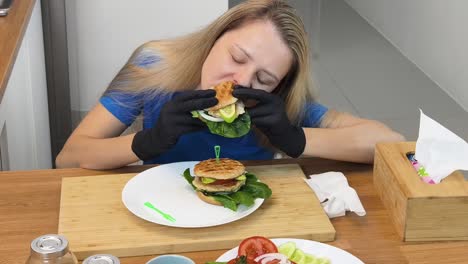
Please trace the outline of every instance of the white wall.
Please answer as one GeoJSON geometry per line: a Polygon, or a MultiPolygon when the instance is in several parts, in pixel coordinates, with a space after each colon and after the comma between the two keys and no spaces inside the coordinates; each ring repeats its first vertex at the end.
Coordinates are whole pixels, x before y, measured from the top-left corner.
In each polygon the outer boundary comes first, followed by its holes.
{"type": "Polygon", "coordinates": [[[344,0],[351,6],[405,55],[443,89],[468,112],[468,0],[452,0],[448,1],[434,0],[344,0]]]}
{"type": "Polygon", "coordinates": [[[3,169],[16,170],[45,169],[52,168],[51,152],[46,80],[42,25],[40,6],[40,1],[36,1],[36,3],[11,73],[6,89],[5,93],[0,105],[0,129],[6,129],[6,138],[1,138],[2,155],[7,155],[8,164],[2,164],[3,169]]]}
{"type": "Polygon", "coordinates": [[[289,0],[288,2],[292,7],[296,9],[297,12],[301,18],[306,30],[310,40],[311,56],[313,52],[314,58],[318,55],[319,51],[319,46],[320,28],[321,0],[289,0]]]}
{"type": "Polygon", "coordinates": [[[131,1],[123,0],[67,0],[66,5],[68,46],[69,50],[69,58],[72,110],[81,112],[88,111],[93,107],[102,93],[135,49],[146,41],[171,37],[190,32],[196,30],[209,23],[228,9],[228,0],[199,0],[195,1],[175,0],[170,1],[164,0],[135,0],[131,1]]]}

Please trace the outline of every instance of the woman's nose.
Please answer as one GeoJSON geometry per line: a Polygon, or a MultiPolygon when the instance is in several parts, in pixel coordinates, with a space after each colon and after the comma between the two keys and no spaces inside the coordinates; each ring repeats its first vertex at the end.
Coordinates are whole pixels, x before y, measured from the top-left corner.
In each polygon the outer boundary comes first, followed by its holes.
{"type": "Polygon", "coordinates": [[[238,72],[234,73],[233,80],[236,84],[241,85],[247,87],[251,87],[252,83],[253,75],[255,75],[248,70],[249,69],[243,69],[245,70],[237,71],[238,72]]]}

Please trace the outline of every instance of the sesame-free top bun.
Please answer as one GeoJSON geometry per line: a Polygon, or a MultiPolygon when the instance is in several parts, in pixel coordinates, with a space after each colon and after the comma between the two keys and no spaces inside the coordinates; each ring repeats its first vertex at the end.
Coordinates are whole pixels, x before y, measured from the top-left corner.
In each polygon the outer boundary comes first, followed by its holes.
{"type": "Polygon", "coordinates": [[[218,110],[236,102],[238,99],[234,97],[233,97],[232,93],[234,88],[235,83],[231,81],[227,81],[217,85],[213,88],[216,92],[216,97],[218,101],[218,104],[212,107],[208,108],[208,110],[218,110]]]}
{"type": "Polygon", "coordinates": [[[238,161],[232,159],[226,158],[220,158],[219,162],[214,159],[210,159],[202,161],[194,166],[194,171],[195,175],[199,177],[205,177],[217,179],[231,179],[241,175],[245,172],[245,166],[238,161]]]}
{"type": "Polygon", "coordinates": [[[216,200],[211,196],[207,196],[202,193],[198,191],[196,193],[199,198],[203,201],[207,203],[215,205],[222,206],[222,204],[216,200]]]}

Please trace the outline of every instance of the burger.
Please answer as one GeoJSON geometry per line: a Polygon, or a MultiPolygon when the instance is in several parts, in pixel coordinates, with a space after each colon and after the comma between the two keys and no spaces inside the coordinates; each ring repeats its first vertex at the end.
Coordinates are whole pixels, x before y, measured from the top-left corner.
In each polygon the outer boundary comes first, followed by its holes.
{"type": "Polygon", "coordinates": [[[224,158],[219,160],[213,159],[205,160],[195,165],[194,172],[196,176],[194,179],[193,184],[197,189],[197,194],[200,199],[208,203],[216,205],[222,205],[221,203],[208,194],[213,193],[220,193],[229,194],[237,191],[246,183],[245,169],[244,165],[238,161],[230,159],[224,158]]]}
{"type": "Polygon", "coordinates": [[[248,114],[245,110],[245,107],[242,101],[232,95],[234,89],[235,83],[231,81],[227,81],[212,87],[216,92],[216,97],[218,101],[216,105],[209,108],[196,111],[192,111],[192,116],[201,120],[206,123],[211,133],[231,138],[240,137],[248,133],[250,129],[250,118],[248,114]]]}
{"type": "Polygon", "coordinates": [[[185,179],[191,184],[197,195],[204,202],[214,205],[223,206],[236,212],[238,205],[252,206],[256,198],[268,199],[271,195],[271,190],[266,184],[259,182],[256,176],[250,173],[246,172],[245,167],[241,162],[227,158],[211,159],[202,161],[195,165],[194,170],[195,176],[190,175],[190,170],[186,169],[184,173],[185,179]]]}
{"type": "Polygon", "coordinates": [[[218,101],[217,105],[204,110],[198,111],[201,116],[205,119],[214,122],[222,122],[231,123],[240,115],[245,113],[245,107],[242,102],[232,95],[235,83],[230,81],[228,81],[212,87],[216,92],[216,97],[218,101]]]}

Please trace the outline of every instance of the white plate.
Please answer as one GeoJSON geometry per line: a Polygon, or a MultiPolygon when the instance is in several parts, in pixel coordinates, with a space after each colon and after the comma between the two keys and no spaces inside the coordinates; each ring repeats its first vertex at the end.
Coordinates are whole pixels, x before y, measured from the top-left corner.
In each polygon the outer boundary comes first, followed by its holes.
{"type": "MultiPolygon", "coordinates": [[[[312,254],[317,257],[323,257],[328,258],[331,262],[331,264],[363,264],[365,263],[354,256],[347,252],[341,249],[334,247],[330,245],[318,242],[308,240],[287,238],[280,238],[276,239],[271,239],[275,245],[279,247],[281,245],[285,243],[291,241],[296,243],[296,247],[309,254],[312,254]]],[[[226,262],[236,257],[238,252],[238,246],[228,251],[218,258],[216,261],[221,262],[226,262]]]]}
{"type": "Polygon", "coordinates": [[[182,175],[185,169],[189,168],[193,176],[193,167],[199,161],[191,161],[189,162],[180,162],[167,164],[152,168],[142,172],[128,181],[122,192],[122,200],[127,209],[135,215],[141,218],[154,223],[168,226],[190,228],[197,228],[215,226],[224,224],[238,220],[252,213],[263,203],[264,199],[256,199],[254,204],[251,207],[239,206],[237,212],[221,206],[217,206],[206,203],[199,199],[191,186],[182,175]],[[154,211],[143,205],[147,201],[152,203],[155,207],[175,218],[176,222],[170,222],[154,211]]]}

